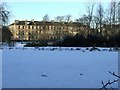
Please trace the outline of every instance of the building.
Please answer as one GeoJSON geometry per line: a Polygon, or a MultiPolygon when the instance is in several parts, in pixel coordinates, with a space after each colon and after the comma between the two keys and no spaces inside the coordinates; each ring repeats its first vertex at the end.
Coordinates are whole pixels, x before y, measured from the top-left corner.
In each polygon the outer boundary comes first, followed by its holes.
{"type": "Polygon", "coordinates": [[[110,24],[112,25],[108,24],[104,24],[103,27],[102,33],[103,37],[105,35],[111,36],[112,35],[118,35],[116,34],[120,33],[120,24],[110,24]]]}
{"type": "Polygon", "coordinates": [[[65,37],[71,35],[69,36],[74,36],[74,35],[82,33],[83,35],[83,32],[85,36],[87,34],[87,30],[88,26],[86,25],[80,24],[82,23],[72,22],[58,22],[50,21],[52,22],[38,21],[34,21],[34,19],[30,21],[26,20],[21,21],[17,20],[13,21],[15,22],[9,25],[10,30],[13,35],[12,40],[52,40],[61,39],[65,37]]]}

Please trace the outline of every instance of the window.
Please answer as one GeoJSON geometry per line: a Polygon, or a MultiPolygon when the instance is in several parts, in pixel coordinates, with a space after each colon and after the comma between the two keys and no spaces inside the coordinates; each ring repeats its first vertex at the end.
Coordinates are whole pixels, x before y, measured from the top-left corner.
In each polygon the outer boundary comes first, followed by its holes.
{"type": "Polygon", "coordinates": [[[42,29],[43,29],[42,25],[41,28],[42,29]]]}
{"type": "Polygon", "coordinates": [[[18,38],[20,39],[20,35],[18,38]]]}
{"type": "Polygon", "coordinates": [[[46,26],[46,29],[48,29],[48,26],[46,26]]]}
{"type": "Polygon", "coordinates": [[[32,33],[29,32],[28,34],[30,35],[32,33]]]}
{"type": "Polygon", "coordinates": [[[20,29],[24,28],[22,27],[24,26],[20,26],[20,29]]]}
{"type": "Polygon", "coordinates": [[[49,29],[51,29],[51,26],[49,26],[49,29]]]}
{"type": "Polygon", "coordinates": [[[45,26],[42,28],[45,29],[45,26]]]}
{"type": "Polygon", "coordinates": [[[30,26],[28,26],[28,29],[30,29],[30,26]]]}
{"type": "Polygon", "coordinates": [[[30,36],[28,38],[30,41],[30,36]]]}
{"type": "Polygon", "coordinates": [[[33,25],[32,28],[33,29],[34,29],[33,25]]]}
{"type": "Polygon", "coordinates": [[[58,29],[57,25],[55,28],[56,29],[58,29]]]}
{"type": "Polygon", "coordinates": [[[54,26],[52,26],[52,29],[54,29],[54,26]]]}
{"type": "Polygon", "coordinates": [[[33,29],[36,29],[38,27],[34,26],[33,25],[33,29]]]}
{"type": "Polygon", "coordinates": [[[37,26],[37,29],[39,29],[39,26],[37,26]]]}
{"type": "Polygon", "coordinates": [[[22,26],[22,29],[24,29],[24,26],[22,26]]]}
{"type": "Polygon", "coordinates": [[[18,34],[20,35],[22,33],[19,32],[18,34]]]}
{"type": "Polygon", "coordinates": [[[36,30],[36,33],[38,33],[38,30],[36,30]]]}
{"type": "Polygon", "coordinates": [[[39,33],[39,30],[36,32],[39,33]]]}
{"type": "Polygon", "coordinates": [[[19,34],[17,30],[16,32],[17,36],[19,34]]]}
{"type": "Polygon", "coordinates": [[[30,25],[31,29],[32,29],[35,27],[31,26],[30,25]]]}
{"type": "Polygon", "coordinates": [[[43,31],[40,32],[43,33],[43,31]]]}
{"type": "Polygon", "coordinates": [[[20,29],[20,26],[18,26],[18,29],[20,29]]]}

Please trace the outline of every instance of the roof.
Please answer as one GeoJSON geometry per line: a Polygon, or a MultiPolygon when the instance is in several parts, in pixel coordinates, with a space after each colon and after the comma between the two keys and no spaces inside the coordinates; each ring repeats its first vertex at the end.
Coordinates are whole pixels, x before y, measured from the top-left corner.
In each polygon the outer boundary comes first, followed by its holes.
{"type": "Polygon", "coordinates": [[[73,25],[78,26],[82,25],[87,26],[81,23],[75,22],[67,22],[59,23],[61,22],[56,22],[50,21],[52,22],[44,21],[28,21],[24,20],[24,21],[15,20],[15,22],[13,23],[11,24],[10,25],[10,26],[15,24],[14,23],[16,24],[17,25],[27,25],[25,24],[30,25],[47,25],[45,24],[52,25],[54,24],[59,25],[63,24],[66,25],[73,25]]]}

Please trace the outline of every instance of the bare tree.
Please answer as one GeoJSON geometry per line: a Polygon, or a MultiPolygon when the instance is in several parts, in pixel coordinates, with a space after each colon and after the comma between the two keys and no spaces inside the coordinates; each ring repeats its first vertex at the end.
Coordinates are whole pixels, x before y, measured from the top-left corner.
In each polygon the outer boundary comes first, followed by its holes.
{"type": "Polygon", "coordinates": [[[49,16],[47,13],[43,18],[43,21],[50,21],[49,16]]]}
{"type": "Polygon", "coordinates": [[[8,27],[7,26],[9,19],[10,15],[10,11],[7,10],[7,6],[6,3],[0,3],[0,42],[4,41],[2,40],[9,41],[11,37],[11,34],[8,27]],[[6,26],[5,27],[5,25],[6,25],[6,26]]]}
{"type": "Polygon", "coordinates": [[[102,28],[104,15],[104,10],[101,3],[99,3],[97,10],[96,17],[98,18],[96,18],[98,21],[99,26],[98,24],[98,26],[101,34],[102,32],[102,28]]]}
{"type": "Polygon", "coordinates": [[[65,20],[66,22],[70,22],[72,16],[69,14],[65,16],[65,20]]]}
{"type": "Polygon", "coordinates": [[[97,16],[93,16],[93,21],[94,25],[93,23],[93,27],[96,31],[98,29],[99,19],[97,16]]]}
{"type": "Polygon", "coordinates": [[[54,19],[58,22],[63,22],[65,17],[66,16],[58,16],[54,19]]]}
{"type": "Polygon", "coordinates": [[[89,26],[89,17],[88,16],[84,14],[80,19],[79,17],[79,22],[85,24],[89,26]]]}
{"type": "Polygon", "coordinates": [[[1,3],[0,6],[0,25],[4,25],[7,24],[10,16],[10,12],[6,9],[6,3],[1,3]]]}
{"type": "Polygon", "coordinates": [[[87,11],[88,23],[89,26],[91,26],[91,22],[92,22],[93,15],[95,4],[95,2],[87,2],[87,10],[86,8],[87,11]]]}
{"type": "Polygon", "coordinates": [[[74,21],[79,23],[80,21],[80,19],[75,19],[74,21]]]}
{"type": "Polygon", "coordinates": [[[117,27],[116,29],[115,27],[118,22],[118,9],[119,5],[117,1],[115,0],[111,0],[111,3],[110,1],[109,6],[106,12],[108,12],[106,15],[106,24],[110,27],[106,28],[108,34],[112,37],[113,37],[113,41],[115,44],[116,45],[117,45],[115,39],[118,31],[117,27]]]}
{"type": "Polygon", "coordinates": [[[110,4],[107,10],[106,11],[106,16],[105,20],[106,18],[106,23],[110,25],[111,25],[111,28],[113,23],[114,25],[117,21],[117,17],[118,9],[118,2],[117,4],[116,0],[111,0],[110,4]]]}
{"type": "Polygon", "coordinates": [[[112,0],[111,3],[111,8],[112,20],[113,24],[117,23],[116,22],[117,9],[117,4],[116,0],[112,0]]]}
{"type": "Polygon", "coordinates": [[[120,25],[120,0],[118,3],[118,22],[120,25]]]}

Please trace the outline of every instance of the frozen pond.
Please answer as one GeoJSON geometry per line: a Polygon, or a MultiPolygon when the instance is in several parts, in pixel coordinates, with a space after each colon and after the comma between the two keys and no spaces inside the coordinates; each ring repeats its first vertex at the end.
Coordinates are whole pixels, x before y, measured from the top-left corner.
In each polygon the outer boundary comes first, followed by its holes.
{"type": "MultiPolygon", "coordinates": [[[[42,50],[41,51],[42,47],[40,48],[27,48],[15,47],[12,49],[4,48],[3,51],[3,88],[87,88],[98,88],[102,87],[101,81],[107,82],[109,80],[113,81],[112,80],[116,79],[115,77],[111,75],[108,71],[115,72],[117,75],[118,71],[118,52],[113,51],[111,52],[107,49],[99,48],[103,51],[95,51],[89,52],[91,51],[86,50],[86,48],[79,48],[77,51],[76,48],[67,48],[65,47],[60,49],[50,50],[54,48],[52,46],[51,49],[47,47],[42,50]]],[[[113,87],[117,88],[119,84],[115,83],[107,87],[113,87]]]]}

